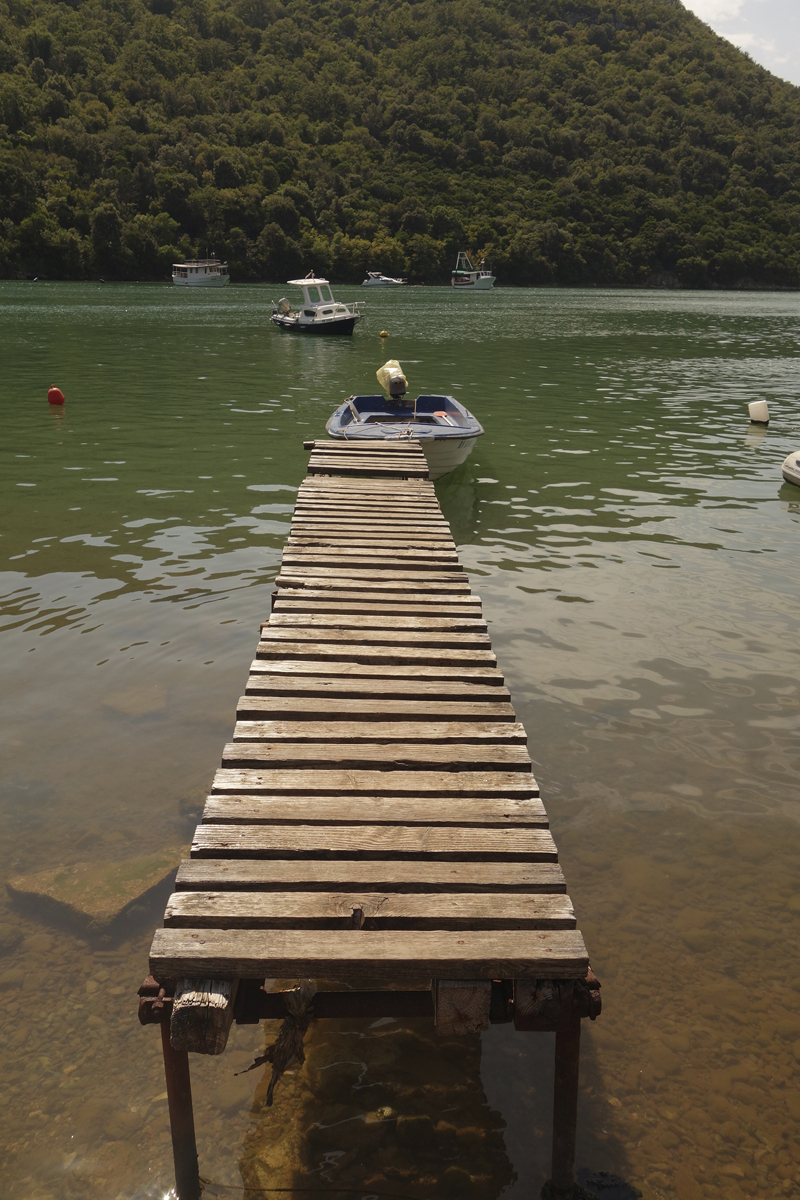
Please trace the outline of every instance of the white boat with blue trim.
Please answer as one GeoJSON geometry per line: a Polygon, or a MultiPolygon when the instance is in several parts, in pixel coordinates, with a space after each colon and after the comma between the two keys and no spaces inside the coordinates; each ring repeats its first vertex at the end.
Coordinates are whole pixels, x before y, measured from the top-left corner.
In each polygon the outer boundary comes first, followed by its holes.
{"type": "Polygon", "coordinates": [[[338,407],[327,422],[326,429],[331,438],[353,441],[418,439],[427,459],[431,480],[438,479],[460,466],[471,453],[478,439],[484,432],[483,427],[467,408],[450,395],[422,394],[412,400],[406,396],[407,381],[398,362],[392,359],[376,373],[387,394],[353,395],[338,407]]]}

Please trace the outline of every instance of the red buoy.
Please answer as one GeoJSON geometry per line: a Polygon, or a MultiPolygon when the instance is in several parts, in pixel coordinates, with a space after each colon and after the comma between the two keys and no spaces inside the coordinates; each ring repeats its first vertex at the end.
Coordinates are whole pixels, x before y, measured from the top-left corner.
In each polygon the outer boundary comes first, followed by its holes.
{"type": "Polygon", "coordinates": [[[62,391],[57,387],[53,386],[49,388],[47,395],[48,403],[52,405],[63,405],[65,402],[65,397],[62,391]]]}

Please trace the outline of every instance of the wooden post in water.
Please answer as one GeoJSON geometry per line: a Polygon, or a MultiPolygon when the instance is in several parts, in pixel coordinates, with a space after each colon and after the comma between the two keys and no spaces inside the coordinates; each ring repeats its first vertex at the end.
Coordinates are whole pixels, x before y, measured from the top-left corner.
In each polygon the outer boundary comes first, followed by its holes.
{"type": "Polygon", "coordinates": [[[200,1200],[201,1190],[195,1134],[188,1053],[184,1050],[174,1050],[170,1040],[170,1021],[161,1022],[161,1034],[174,1160],[177,1200],[200,1200]]]}
{"type": "Polygon", "coordinates": [[[551,1182],[551,1194],[554,1200],[567,1200],[573,1195],[579,1075],[579,1061],[581,1022],[580,1017],[573,1015],[566,1030],[556,1033],[551,1182]]]}

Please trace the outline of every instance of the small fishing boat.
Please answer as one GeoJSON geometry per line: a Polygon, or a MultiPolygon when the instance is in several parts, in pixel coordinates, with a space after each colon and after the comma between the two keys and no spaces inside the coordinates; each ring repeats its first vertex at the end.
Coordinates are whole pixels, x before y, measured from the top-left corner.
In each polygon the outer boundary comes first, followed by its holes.
{"type": "Polygon", "coordinates": [[[293,309],[289,299],[281,298],[276,306],[274,303],[270,321],[280,328],[304,333],[325,334],[352,334],[355,325],[362,317],[358,303],[345,304],[334,300],[329,282],[325,279],[315,277],[312,271],[306,278],[288,281],[289,285],[301,288],[304,300],[299,308],[293,309]]]}
{"type": "Polygon", "coordinates": [[[173,285],[186,287],[220,287],[226,285],[229,281],[228,264],[215,258],[201,260],[187,260],[182,263],[173,263],[172,278],[173,285]]]}
{"type": "Polygon", "coordinates": [[[353,395],[337,408],[327,422],[326,430],[332,438],[352,441],[418,439],[427,458],[430,479],[438,479],[462,464],[473,450],[478,438],[485,432],[471,412],[450,395],[422,394],[413,399],[406,397],[407,381],[397,360],[390,360],[376,373],[387,394],[353,395]]]}
{"type": "Polygon", "coordinates": [[[782,464],[782,474],[785,481],[800,487],[800,450],[797,450],[786,457],[782,464]]]}
{"type": "Polygon", "coordinates": [[[404,286],[408,283],[405,279],[386,276],[377,272],[367,272],[367,278],[363,281],[362,286],[367,287],[393,287],[404,286]]]}
{"type": "Polygon", "coordinates": [[[495,278],[489,269],[484,267],[484,260],[481,260],[477,269],[473,265],[465,252],[459,250],[456,266],[451,275],[451,286],[459,290],[488,290],[494,287],[495,278]]]}

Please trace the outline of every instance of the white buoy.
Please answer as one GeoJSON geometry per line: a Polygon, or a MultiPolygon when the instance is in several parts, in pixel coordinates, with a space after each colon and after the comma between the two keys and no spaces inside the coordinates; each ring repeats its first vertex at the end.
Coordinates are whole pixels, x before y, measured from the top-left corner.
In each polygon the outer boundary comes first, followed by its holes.
{"type": "Polygon", "coordinates": [[[785,481],[791,483],[800,487],[800,449],[788,455],[782,464],[782,474],[785,481]]]}
{"type": "Polygon", "coordinates": [[[761,400],[749,403],[748,407],[751,423],[768,425],[770,419],[767,401],[761,400]]]}

